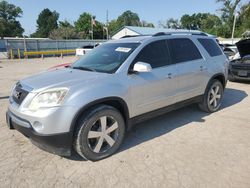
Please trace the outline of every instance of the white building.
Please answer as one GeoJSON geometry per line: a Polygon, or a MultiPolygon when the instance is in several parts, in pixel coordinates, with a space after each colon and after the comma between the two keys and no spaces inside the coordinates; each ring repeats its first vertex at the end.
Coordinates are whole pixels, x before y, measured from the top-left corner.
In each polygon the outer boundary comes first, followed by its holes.
{"type": "MultiPolygon", "coordinates": [[[[146,35],[151,35],[162,32],[189,32],[190,30],[177,29],[179,30],[172,29],[158,28],[143,27],[127,26],[125,26],[122,28],[112,36],[112,39],[119,39],[125,36],[129,36],[146,35]]],[[[199,31],[195,31],[193,32],[197,32],[199,31]]]]}

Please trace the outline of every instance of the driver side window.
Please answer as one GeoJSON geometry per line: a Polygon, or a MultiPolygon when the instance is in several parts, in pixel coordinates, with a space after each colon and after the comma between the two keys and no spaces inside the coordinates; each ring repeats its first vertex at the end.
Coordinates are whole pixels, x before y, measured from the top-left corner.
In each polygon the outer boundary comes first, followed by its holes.
{"type": "Polygon", "coordinates": [[[135,61],[136,62],[143,62],[148,63],[150,64],[152,68],[156,68],[165,66],[171,64],[170,55],[167,46],[166,40],[162,40],[160,41],[152,42],[142,49],[142,50],[137,57],[135,61]]]}

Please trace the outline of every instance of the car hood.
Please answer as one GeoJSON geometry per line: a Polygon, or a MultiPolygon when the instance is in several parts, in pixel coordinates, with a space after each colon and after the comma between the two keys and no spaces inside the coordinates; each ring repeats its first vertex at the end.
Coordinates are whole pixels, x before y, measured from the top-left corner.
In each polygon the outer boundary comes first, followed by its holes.
{"type": "Polygon", "coordinates": [[[244,39],[246,40],[242,40],[236,43],[236,45],[240,54],[241,58],[245,56],[250,54],[250,39],[244,39]]]}
{"type": "Polygon", "coordinates": [[[79,84],[87,84],[99,78],[101,79],[107,75],[108,74],[80,70],[67,68],[68,69],[63,69],[48,71],[29,77],[24,79],[20,81],[21,83],[22,84],[27,86],[33,90],[34,92],[38,92],[42,90],[47,89],[58,87],[70,87],[79,84]]]}

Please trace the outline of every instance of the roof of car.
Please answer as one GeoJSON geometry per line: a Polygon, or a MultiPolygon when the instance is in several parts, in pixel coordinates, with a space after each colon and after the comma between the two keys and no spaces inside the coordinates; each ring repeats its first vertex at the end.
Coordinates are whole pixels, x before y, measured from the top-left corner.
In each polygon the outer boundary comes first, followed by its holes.
{"type": "Polygon", "coordinates": [[[193,36],[206,37],[210,37],[214,38],[215,37],[206,33],[204,33],[200,31],[192,30],[194,31],[184,30],[170,30],[167,32],[163,32],[155,33],[151,35],[142,35],[126,36],[120,39],[108,41],[111,43],[140,43],[144,41],[153,37],[168,36],[174,35],[179,36],[193,36]]]}

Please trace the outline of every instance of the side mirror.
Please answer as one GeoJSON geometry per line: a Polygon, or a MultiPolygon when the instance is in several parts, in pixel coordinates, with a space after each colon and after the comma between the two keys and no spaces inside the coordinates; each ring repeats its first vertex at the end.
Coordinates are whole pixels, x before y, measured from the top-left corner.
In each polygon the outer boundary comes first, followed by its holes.
{"type": "Polygon", "coordinates": [[[134,65],[133,70],[133,72],[151,72],[152,70],[152,68],[150,64],[142,62],[138,62],[134,65]]]}

